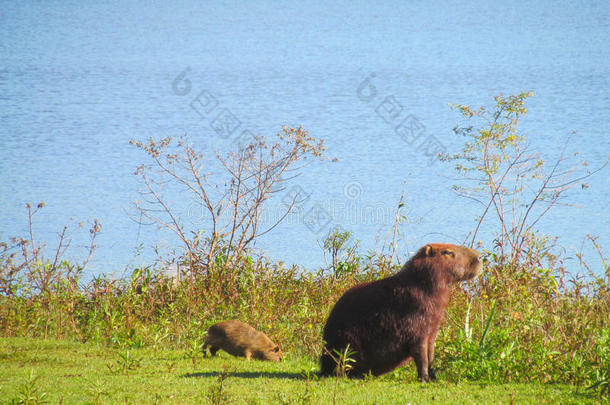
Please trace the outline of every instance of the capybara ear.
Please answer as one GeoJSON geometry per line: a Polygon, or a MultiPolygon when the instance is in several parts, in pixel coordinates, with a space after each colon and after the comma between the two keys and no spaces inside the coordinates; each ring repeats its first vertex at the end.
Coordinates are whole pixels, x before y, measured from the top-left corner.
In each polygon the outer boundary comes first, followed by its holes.
{"type": "Polygon", "coordinates": [[[431,245],[426,245],[424,249],[424,255],[428,257],[433,256],[434,252],[433,253],[433,249],[431,245]]]}

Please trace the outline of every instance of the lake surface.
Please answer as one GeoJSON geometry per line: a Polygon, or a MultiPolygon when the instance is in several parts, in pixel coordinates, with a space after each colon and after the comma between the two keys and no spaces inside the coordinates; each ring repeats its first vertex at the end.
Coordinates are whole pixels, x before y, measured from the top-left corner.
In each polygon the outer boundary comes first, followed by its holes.
{"type": "MultiPolygon", "coordinates": [[[[464,140],[451,132],[461,119],[447,104],[492,105],[494,95],[533,91],[522,127],[534,150],[550,161],[557,158],[571,133],[568,151],[577,151],[593,168],[603,163],[610,152],[610,2],[443,2],[398,1],[380,5],[369,2],[340,1],[323,7],[314,2],[184,1],[169,5],[162,2],[1,1],[0,10],[0,241],[27,232],[26,201],[48,205],[37,215],[37,238],[53,246],[64,223],[99,219],[103,226],[91,271],[121,274],[126,267],[153,262],[155,245],[165,252],[178,244],[170,233],[139,225],[130,217],[141,186],[132,172],[147,160],[145,155],[129,145],[129,139],[187,135],[203,151],[225,153],[244,130],[272,137],[284,125],[305,127],[313,136],[326,139],[328,160],[308,166],[286,189],[297,187],[308,195],[300,215],[291,215],[285,223],[267,235],[256,245],[273,258],[313,269],[325,264],[319,242],[334,225],[353,231],[365,251],[379,246],[394,218],[394,212],[405,181],[406,222],[400,227],[402,259],[427,241],[461,242],[473,227],[479,207],[451,191],[454,175],[451,166],[437,161],[395,131],[398,120],[413,119],[425,130],[425,138],[448,151],[459,152],[464,140]],[[224,133],[213,123],[219,113],[228,119],[224,133]],[[214,100],[216,110],[202,113],[202,100],[214,100]],[[191,85],[179,80],[182,72],[191,85]]],[[[580,249],[586,234],[597,235],[602,246],[610,246],[609,168],[589,180],[590,188],[568,192],[566,201],[576,206],[553,209],[536,229],[557,236],[569,259],[580,249]]],[[[184,193],[172,199],[188,228],[206,230],[206,221],[194,200],[184,193]]],[[[74,256],[89,238],[86,228],[73,235],[74,256]]],[[[272,219],[281,214],[281,192],[265,214],[272,219]]],[[[487,249],[494,247],[489,229],[480,236],[487,249]]],[[[592,248],[584,253],[601,270],[592,248]]],[[[576,259],[565,262],[573,270],[579,269],[576,259]]]]}

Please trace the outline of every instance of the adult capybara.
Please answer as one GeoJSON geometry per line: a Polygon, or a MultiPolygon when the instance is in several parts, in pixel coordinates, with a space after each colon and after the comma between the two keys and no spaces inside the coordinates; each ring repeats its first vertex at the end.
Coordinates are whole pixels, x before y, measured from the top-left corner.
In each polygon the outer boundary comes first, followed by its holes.
{"type": "Polygon", "coordinates": [[[338,358],[336,351],[343,353],[347,346],[354,352],[352,368],[346,372],[350,376],[360,377],[370,372],[374,375],[380,375],[390,371],[401,365],[411,358],[415,360],[419,380],[423,382],[435,379],[435,374],[432,368],[435,341],[440,323],[443,319],[448,301],[450,284],[474,278],[483,271],[478,251],[461,246],[433,243],[422,247],[403,267],[400,271],[392,276],[372,282],[357,285],[347,291],[337,302],[331,312],[323,331],[325,345],[321,358],[321,375],[331,375],[335,373],[338,358]]]}
{"type": "Polygon", "coordinates": [[[279,347],[263,333],[256,330],[249,325],[243,322],[235,320],[229,320],[212,325],[208,330],[202,349],[205,358],[207,349],[209,345],[211,355],[215,356],[216,352],[221,349],[234,356],[244,357],[249,360],[251,358],[260,360],[281,361],[283,354],[279,347]]]}

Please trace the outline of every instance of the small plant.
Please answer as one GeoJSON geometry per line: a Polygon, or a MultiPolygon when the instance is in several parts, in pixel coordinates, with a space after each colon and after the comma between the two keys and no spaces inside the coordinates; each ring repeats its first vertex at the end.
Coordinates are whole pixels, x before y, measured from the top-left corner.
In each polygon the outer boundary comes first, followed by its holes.
{"type": "Polygon", "coordinates": [[[319,377],[316,369],[307,369],[301,371],[301,375],[306,381],[310,382],[319,380],[319,377]]]}
{"type": "Polygon", "coordinates": [[[169,332],[167,330],[163,330],[163,332],[158,332],[156,333],[151,337],[153,350],[156,353],[160,346],[167,340],[169,336],[169,332]]]}
{"type": "Polygon", "coordinates": [[[185,358],[191,359],[193,368],[197,368],[197,360],[201,355],[201,351],[202,343],[200,339],[191,339],[188,343],[188,347],[185,351],[185,358]]]}
{"type": "Polygon", "coordinates": [[[356,352],[350,349],[349,343],[343,351],[332,350],[336,356],[337,368],[336,370],[337,376],[342,376],[340,377],[346,376],[353,366],[352,363],[356,362],[353,356],[356,352]]]}
{"type": "Polygon", "coordinates": [[[223,369],[217,377],[213,385],[209,387],[207,391],[206,396],[210,403],[214,405],[219,405],[228,404],[232,402],[229,396],[226,391],[226,380],[231,376],[231,372],[228,371],[228,366],[223,364],[223,369]]]}
{"type": "Polygon", "coordinates": [[[298,404],[302,404],[304,405],[312,403],[313,399],[313,395],[309,385],[307,385],[304,391],[291,398],[286,394],[284,392],[280,392],[276,395],[277,403],[284,405],[298,404]]]}
{"type": "Polygon", "coordinates": [[[352,356],[357,353],[351,350],[349,344],[348,344],[343,351],[333,349],[332,353],[326,348],[324,347],[323,351],[332,358],[336,365],[335,370],[335,380],[333,398],[333,404],[336,404],[337,399],[338,387],[339,378],[347,376],[347,375],[352,368],[355,360],[352,356]]]}
{"type": "Polygon", "coordinates": [[[349,343],[342,352],[337,349],[333,349],[331,353],[325,346],[323,349],[324,353],[328,354],[331,357],[335,364],[335,376],[339,377],[343,377],[347,376],[349,372],[353,367],[352,363],[356,362],[352,355],[356,354],[356,351],[351,351],[349,343]]]}
{"type": "Polygon", "coordinates": [[[599,363],[599,368],[594,369],[592,374],[594,383],[589,386],[587,390],[598,392],[600,396],[605,398],[610,397],[610,328],[604,328],[601,332],[596,345],[596,349],[597,359],[599,363]]]}
{"type": "Polygon", "coordinates": [[[12,399],[8,402],[11,404],[35,405],[39,405],[48,403],[47,394],[48,393],[40,391],[40,390],[37,384],[39,377],[31,370],[26,380],[21,387],[18,394],[17,398],[12,399]]]}
{"type": "Polygon", "coordinates": [[[334,276],[340,276],[346,274],[352,274],[358,270],[360,258],[356,253],[359,245],[359,241],[352,241],[353,234],[349,231],[342,231],[339,229],[332,229],[323,242],[323,248],[325,260],[327,252],[330,255],[331,261],[330,267],[334,276]]]}
{"type": "Polygon", "coordinates": [[[112,372],[116,374],[121,373],[127,375],[131,371],[138,369],[141,365],[142,358],[135,356],[129,350],[125,350],[118,353],[119,357],[114,364],[107,365],[108,369],[112,372]]]}
{"type": "Polygon", "coordinates": [[[165,363],[165,369],[167,370],[167,374],[172,374],[176,368],[176,363],[175,361],[167,360],[165,363]]]}
{"type": "Polygon", "coordinates": [[[93,404],[98,405],[104,404],[106,401],[103,399],[109,396],[108,388],[103,381],[99,379],[88,381],[87,391],[91,400],[93,404]]]}

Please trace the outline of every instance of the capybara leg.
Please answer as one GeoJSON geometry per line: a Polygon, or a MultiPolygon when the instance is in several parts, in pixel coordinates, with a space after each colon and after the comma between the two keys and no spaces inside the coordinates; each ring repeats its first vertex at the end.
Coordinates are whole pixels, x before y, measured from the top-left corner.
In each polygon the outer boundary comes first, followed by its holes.
{"type": "Polygon", "coordinates": [[[217,352],[219,349],[219,347],[211,346],[210,348],[210,352],[211,356],[215,356],[217,352]]]}
{"type": "Polygon", "coordinates": [[[346,371],[346,375],[347,375],[351,378],[360,378],[360,379],[364,378],[366,374],[365,374],[364,370],[356,365],[356,366],[351,369],[346,371]]]}
{"type": "MultiPolygon", "coordinates": [[[[329,355],[325,353],[321,356],[320,361],[320,372],[321,376],[330,376],[334,374],[336,368],[336,364],[330,355],[329,355]]],[[[328,350],[325,347],[324,350],[328,350]]]]}
{"type": "Polygon", "coordinates": [[[426,382],[431,381],[428,372],[429,365],[428,363],[428,359],[427,340],[424,340],[415,351],[413,355],[416,364],[418,375],[418,380],[421,382],[426,382]]]}
{"type": "Polygon", "coordinates": [[[429,377],[432,381],[436,380],[436,376],[435,372],[433,368],[433,363],[435,355],[435,342],[438,330],[431,334],[428,338],[427,350],[428,352],[428,373],[429,377]]]}

